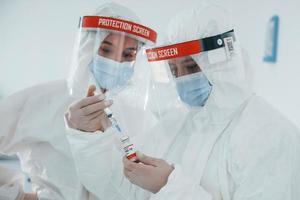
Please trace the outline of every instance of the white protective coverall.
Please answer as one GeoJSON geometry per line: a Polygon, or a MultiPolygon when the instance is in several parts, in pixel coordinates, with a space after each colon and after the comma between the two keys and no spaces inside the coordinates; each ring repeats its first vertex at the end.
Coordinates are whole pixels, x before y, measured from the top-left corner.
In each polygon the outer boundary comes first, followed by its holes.
{"type": "MultiPolygon", "coordinates": [[[[86,135],[69,130],[68,136],[82,183],[99,199],[111,200],[116,199],[123,199],[180,200],[184,199],[191,200],[274,200],[296,200],[300,198],[300,159],[299,132],[294,125],[264,100],[253,93],[247,80],[243,63],[236,44],[236,55],[230,60],[209,65],[209,56],[207,52],[192,56],[214,87],[204,107],[198,108],[191,108],[176,100],[165,99],[167,95],[163,96],[159,86],[164,84],[154,81],[151,87],[155,89],[151,97],[156,101],[160,111],[159,123],[152,128],[145,132],[141,132],[132,139],[138,150],[153,157],[162,158],[175,165],[175,169],[169,177],[168,182],[158,193],[152,194],[130,183],[123,175],[122,154],[114,144],[114,134],[109,132],[101,134],[86,135]],[[166,109],[165,102],[173,104],[166,109]]],[[[229,14],[220,7],[201,4],[200,6],[180,14],[171,21],[168,37],[169,43],[173,44],[216,35],[232,29],[229,23],[229,14]]]]}
{"type": "MultiPolygon", "coordinates": [[[[177,140],[182,144],[170,146],[166,158],[172,159],[175,164],[175,169],[169,178],[168,184],[158,193],[157,199],[174,199],[255,200],[286,199],[295,200],[300,198],[299,190],[300,186],[300,159],[299,154],[300,150],[299,135],[298,129],[276,109],[271,106],[262,98],[252,92],[237,44],[236,45],[236,54],[231,60],[210,64],[213,59],[209,52],[202,52],[192,56],[212,85],[213,89],[204,107],[198,109],[187,107],[187,115],[176,118],[173,123],[180,120],[186,121],[184,125],[178,129],[177,140]]],[[[168,35],[168,42],[174,44],[214,36],[232,29],[229,18],[230,14],[220,7],[206,4],[202,4],[197,8],[184,12],[175,17],[170,24],[168,35]]],[[[173,130],[171,124],[164,127],[167,130],[173,130]]]]}
{"type": "MultiPolygon", "coordinates": [[[[12,155],[17,154],[20,159],[22,169],[32,180],[33,191],[37,193],[39,199],[60,200],[93,199],[93,195],[88,193],[83,187],[78,178],[71,151],[66,136],[66,130],[64,120],[64,115],[69,105],[76,100],[86,96],[88,85],[92,75],[88,66],[92,59],[94,50],[92,45],[95,43],[96,35],[80,33],[78,39],[76,46],[74,60],[72,66],[71,75],[68,80],[59,80],[35,86],[16,93],[0,101],[0,117],[1,121],[0,132],[0,152],[7,155],[12,155]]],[[[117,17],[125,20],[137,22],[139,21],[135,14],[130,10],[116,3],[106,3],[99,8],[93,15],[100,16],[117,17]]],[[[136,107],[140,106],[142,111],[144,105],[136,100],[132,101],[124,97],[122,102],[115,101],[114,106],[115,114],[117,115],[117,110],[125,104],[136,107]]],[[[5,200],[12,200],[21,195],[20,190],[16,189],[5,192],[5,200]]],[[[124,107],[126,115],[143,117],[141,113],[133,113],[138,109],[131,109],[124,107]]],[[[132,93],[132,89],[146,91],[142,88],[136,89],[129,88],[121,92],[125,93],[132,93]]],[[[6,185],[1,183],[0,192],[5,191],[6,185]]],[[[146,76],[141,71],[142,81],[146,82],[146,76]]],[[[131,125],[129,116],[127,118],[126,128],[131,125]]],[[[12,174],[10,183],[13,183],[14,176],[12,174]]],[[[1,169],[1,175],[6,172],[1,169]]],[[[134,85],[134,80],[129,84],[134,85]]],[[[138,92],[133,92],[135,94],[141,94],[138,92]]],[[[134,76],[133,79],[139,79],[134,76]]],[[[16,184],[16,188],[20,187],[16,184]]]]}

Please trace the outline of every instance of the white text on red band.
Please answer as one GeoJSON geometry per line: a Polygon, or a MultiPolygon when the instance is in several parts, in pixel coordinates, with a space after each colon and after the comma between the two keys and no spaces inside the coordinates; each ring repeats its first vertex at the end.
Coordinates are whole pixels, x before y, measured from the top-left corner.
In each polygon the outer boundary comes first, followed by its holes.
{"type": "Polygon", "coordinates": [[[145,37],[149,37],[150,34],[149,30],[146,29],[140,26],[139,26],[124,22],[111,19],[106,19],[100,18],[98,24],[100,26],[111,27],[119,29],[126,31],[128,31],[145,36],[145,37]]]}
{"type": "Polygon", "coordinates": [[[178,55],[178,49],[176,48],[168,48],[170,49],[165,49],[157,51],[151,51],[147,53],[148,59],[150,60],[154,60],[161,59],[167,57],[173,57],[178,55]]]}

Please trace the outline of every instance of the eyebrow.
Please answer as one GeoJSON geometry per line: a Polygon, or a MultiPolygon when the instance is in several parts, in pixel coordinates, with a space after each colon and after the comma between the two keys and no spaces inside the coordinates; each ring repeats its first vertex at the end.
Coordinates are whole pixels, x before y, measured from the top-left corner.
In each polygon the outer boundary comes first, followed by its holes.
{"type": "Polygon", "coordinates": [[[135,51],[137,50],[137,47],[128,47],[130,48],[127,48],[124,50],[135,51]]]}
{"type": "Polygon", "coordinates": [[[192,58],[189,58],[185,59],[179,63],[184,64],[195,63],[195,62],[192,58]]]}
{"type": "Polygon", "coordinates": [[[104,40],[102,43],[102,44],[106,44],[112,46],[114,45],[110,42],[108,41],[107,41],[104,40]]]}
{"type": "MultiPolygon", "coordinates": [[[[128,47],[130,48],[127,48],[124,50],[135,51],[139,48],[137,47],[128,47]]],[[[110,46],[114,46],[114,44],[108,41],[105,41],[105,39],[102,43],[102,44],[106,44],[110,46]]]]}

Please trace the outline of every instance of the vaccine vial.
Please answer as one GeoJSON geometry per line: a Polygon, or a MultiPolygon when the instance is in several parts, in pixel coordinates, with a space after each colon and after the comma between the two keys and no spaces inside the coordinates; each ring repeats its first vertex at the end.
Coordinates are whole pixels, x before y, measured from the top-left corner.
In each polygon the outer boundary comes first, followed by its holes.
{"type": "Polygon", "coordinates": [[[122,144],[123,150],[125,154],[126,157],[130,160],[134,162],[138,163],[139,161],[137,157],[136,151],[133,144],[130,141],[129,137],[124,134],[121,129],[113,115],[113,114],[110,109],[106,108],[104,111],[106,112],[107,116],[110,120],[112,124],[112,127],[114,127],[118,134],[121,142],[122,144]]]}
{"type": "Polygon", "coordinates": [[[133,144],[130,142],[130,138],[127,136],[125,136],[121,138],[121,142],[123,146],[123,149],[125,153],[125,156],[130,160],[134,162],[138,163],[139,161],[137,157],[136,151],[133,144]]]}

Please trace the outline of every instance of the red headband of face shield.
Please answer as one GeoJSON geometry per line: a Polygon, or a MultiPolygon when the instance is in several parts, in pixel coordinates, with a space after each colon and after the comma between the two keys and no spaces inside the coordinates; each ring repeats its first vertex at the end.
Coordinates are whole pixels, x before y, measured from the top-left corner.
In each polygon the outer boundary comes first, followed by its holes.
{"type": "Polygon", "coordinates": [[[189,41],[181,43],[166,46],[149,49],[146,50],[147,56],[149,62],[167,60],[201,53],[202,52],[218,49],[223,47],[227,47],[226,48],[229,53],[233,51],[233,47],[232,45],[235,40],[234,31],[235,30],[230,30],[230,31],[214,36],[205,38],[198,40],[189,41]]]}
{"type": "Polygon", "coordinates": [[[153,43],[155,43],[157,38],[157,33],[152,29],[142,25],[132,22],[125,20],[110,17],[100,16],[85,16],[80,19],[80,22],[79,27],[85,28],[89,28],[106,29],[115,31],[124,32],[144,39],[149,41],[153,43]]]}

